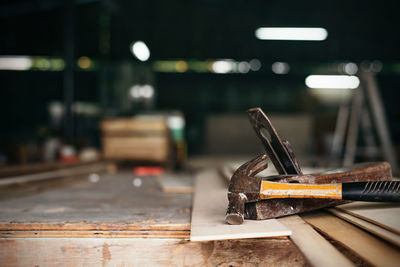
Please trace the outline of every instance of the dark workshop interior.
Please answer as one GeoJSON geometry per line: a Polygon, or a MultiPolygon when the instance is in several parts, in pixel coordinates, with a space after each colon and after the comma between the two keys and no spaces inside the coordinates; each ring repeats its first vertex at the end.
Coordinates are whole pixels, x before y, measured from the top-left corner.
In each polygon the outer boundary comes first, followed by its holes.
{"type": "MultiPolygon", "coordinates": [[[[324,183],[386,181],[381,192],[400,190],[390,186],[400,172],[400,37],[399,4],[395,1],[266,1],[208,0],[192,1],[169,0],[0,0],[0,238],[6,241],[17,240],[14,244],[0,243],[0,266],[51,265],[63,261],[68,265],[166,265],[170,266],[227,264],[233,266],[264,263],[269,266],[328,266],[303,251],[297,240],[294,219],[281,222],[292,231],[292,237],[249,239],[224,236],[225,241],[204,238],[207,229],[194,231],[194,210],[202,184],[194,181],[212,169],[217,179],[228,181],[240,165],[262,153],[267,153],[269,165],[262,175],[277,175],[286,182],[282,175],[297,175],[320,172],[341,167],[359,171],[357,178],[346,174],[324,183]],[[281,139],[289,141],[293,152],[283,143],[252,129],[263,119],[249,119],[247,110],[260,107],[271,121],[281,139]],[[274,256],[245,254],[249,246],[252,250],[275,248],[274,256]],[[64,250],[56,252],[61,238],[69,238],[64,250]],[[158,258],[144,251],[164,247],[158,258]],[[356,165],[364,162],[387,162],[391,165],[372,165],[356,165]],[[263,138],[272,142],[271,151],[261,142],[263,138]],[[77,246],[88,251],[84,256],[73,249],[77,246]],[[95,252],[96,243],[102,246],[102,252],[95,252]],[[194,256],[185,264],[185,254],[194,256]],[[206,240],[199,245],[192,240],[206,240]],[[121,252],[114,250],[118,243],[121,252]]],[[[388,266],[400,259],[400,207],[391,205],[394,225],[379,222],[374,224],[391,233],[390,237],[378,235],[382,244],[359,250],[326,229],[320,223],[319,213],[327,220],[340,220],[361,231],[376,239],[363,223],[374,223],[374,219],[343,208],[347,204],[297,218],[307,225],[335,251],[331,256],[346,266],[388,266]],[[375,248],[388,259],[381,261],[371,253],[375,248]],[[366,220],[358,224],[345,216],[366,220]]],[[[259,200],[245,206],[245,219],[268,219],[342,204],[318,205],[269,217],[265,214],[266,206],[259,200]]],[[[226,182],[224,189],[222,222],[226,211],[226,182]]],[[[300,179],[300,183],[323,183],[300,179]]]]}

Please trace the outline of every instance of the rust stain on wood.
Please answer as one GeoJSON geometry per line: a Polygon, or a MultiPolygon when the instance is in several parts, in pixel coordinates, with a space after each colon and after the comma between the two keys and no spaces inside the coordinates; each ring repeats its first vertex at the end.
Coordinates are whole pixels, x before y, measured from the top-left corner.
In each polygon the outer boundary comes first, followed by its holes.
{"type": "Polygon", "coordinates": [[[107,262],[111,260],[111,255],[108,244],[105,242],[104,242],[102,250],[102,264],[104,267],[107,263],[107,262]]]}

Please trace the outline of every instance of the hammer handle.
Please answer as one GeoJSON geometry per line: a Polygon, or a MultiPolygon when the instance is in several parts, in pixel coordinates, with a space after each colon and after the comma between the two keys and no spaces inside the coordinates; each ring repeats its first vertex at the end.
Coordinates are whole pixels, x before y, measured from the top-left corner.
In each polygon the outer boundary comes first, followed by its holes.
{"type": "Polygon", "coordinates": [[[308,184],[286,183],[281,183],[271,182],[263,180],[261,183],[260,196],[261,199],[288,198],[313,198],[336,199],[380,202],[378,201],[400,202],[400,181],[361,182],[337,184],[308,184]]]}
{"type": "Polygon", "coordinates": [[[378,182],[368,182],[346,183],[342,184],[342,199],[347,200],[366,201],[381,202],[400,202],[400,181],[382,181],[378,182]]]}

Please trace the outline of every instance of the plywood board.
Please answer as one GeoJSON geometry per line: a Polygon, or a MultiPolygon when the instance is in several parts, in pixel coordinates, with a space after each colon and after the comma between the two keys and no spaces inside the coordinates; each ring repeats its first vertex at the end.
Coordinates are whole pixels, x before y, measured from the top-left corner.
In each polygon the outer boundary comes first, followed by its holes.
{"type": "Polygon", "coordinates": [[[400,235],[400,203],[387,203],[365,202],[355,202],[338,206],[337,208],[347,213],[380,226],[388,230],[400,235]]]}
{"type": "Polygon", "coordinates": [[[257,221],[247,220],[241,225],[229,225],[224,222],[228,202],[227,197],[227,187],[223,180],[215,170],[206,170],[199,173],[196,178],[195,192],[192,213],[191,232],[190,241],[197,241],[216,240],[266,237],[288,236],[292,233],[288,228],[274,219],[270,220],[257,221]]]}
{"type": "Polygon", "coordinates": [[[348,266],[356,266],[342,254],[332,245],[318,233],[302,219],[298,215],[286,216],[288,217],[279,218],[278,221],[288,227],[292,232],[290,239],[294,242],[310,264],[312,266],[330,266],[334,267],[339,266],[343,267],[348,266]]]}
{"type": "Polygon", "coordinates": [[[87,175],[72,179],[54,179],[50,181],[58,181],[61,185],[48,186],[48,182],[44,183],[43,187],[35,187],[31,190],[25,189],[33,183],[19,187],[8,188],[0,188],[0,233],[2,237],[98,237],[160,237],[189,238],[192,194],[165,194],[161,192],[156,178],[150,176],[143,179],[137,178],[130,172],[119,172],[111,174],[99,174],[98,180],[92,182],[87,175]]]}
{"type": "Polygon", "coordinates": [[[349,223],[326,212],[320,212],[301,216],[305,221],[334,240],[337,241],[348,249],[354,252],[370,264],[377,266],[399,266],[400,258],[400,250],[396,247],[388,243],[349,223]]]}
{"type": "Polygon", "coordinates": [[[397,234],[390,231],[379,226],[359,218],[344,212],[340,210],[335,208],[330,208],[332,209],[328,209],[328,211],[337,216],[373,234],[380,237],[389,242],[399,247],[400,247],[400,235],[397,234]]]}

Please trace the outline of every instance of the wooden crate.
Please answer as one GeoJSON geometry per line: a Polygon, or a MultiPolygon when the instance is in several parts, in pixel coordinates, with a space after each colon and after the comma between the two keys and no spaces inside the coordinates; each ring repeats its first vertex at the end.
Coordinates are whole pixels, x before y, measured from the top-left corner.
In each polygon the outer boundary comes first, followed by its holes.
{"type": "Polygon", "coordinates": [[[101,123],[102,137],[103,156],[105,159],[122,160],[130,160],[152,162],[166,164],[170,153],[170,141],[168,128],[164,119],[158,118],[138,118],[127,118],[107,119],[101,123]]]}

